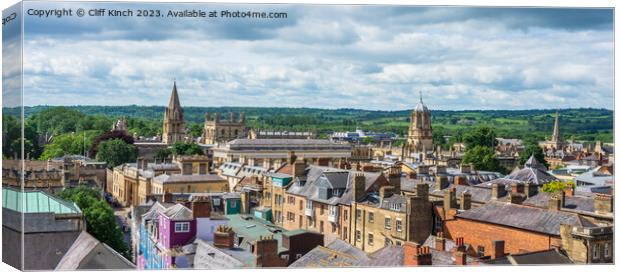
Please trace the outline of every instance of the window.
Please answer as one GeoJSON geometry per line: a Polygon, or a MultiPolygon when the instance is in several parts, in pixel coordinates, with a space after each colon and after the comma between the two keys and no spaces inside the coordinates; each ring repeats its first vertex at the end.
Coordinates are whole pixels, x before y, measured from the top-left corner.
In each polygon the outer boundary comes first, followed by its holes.
{"type": "Polygon", "coordinates": [[[348,210],[345,210],[343,216],[344,216],[344,220],[347,221],[348,220],[348,216],[349,212],[348,210]]]}
{"type": "Polygon", "coordinates": [[[385,238],[384,245],[384,246],[388,246],[392,244],[392,242],[389,238],[385,238]]]}
{"type": "Polygon", "coordinates": [[[358,230],[355,231],[355,236],[357,241],[361,241],[361,232],[358,230]]]}
{"type": "Polygon", "coordinates": [[[332,227],[331,230],[332,233],[336,232],[336,224],[334,223],[332,223],[331,226],[332,227]]]}
{"type": "Polygon", "coordinates": [[[189,231],[190,226],[189,222],[177,222],[179,223],[175,223],[175,232],[179,233],[184,232],[189,232],[190,230],[189,231]]]}
{"type": "Polygon", "coordinates": [[[303,210],[303,202],[301,199],[299,202],[299,210],[303,210]]]}
{"type": "Polygon", "coordinates": [[[368,216],[368,220],[370,223],[374,222],[374,214],[373,212],[369,212],[368,216]]]}
{"type": "Polygon", "coordinates": [[[348,236],[348,234],[347,227],[344,227],[343,230],[343,240],[347,240],[348,236]]]}
{"type": "Polygon", "coordinates": [[[385,219],[385,229],[389,229],[387,230],[391,229],[391,218],[387,217],[385,219]]]}
{"type": "Polygon", "coordinates": [[[593,249],[593,255],[592,253],[593,259],[598,259],[599,257],[599,251],[600,249],[599,244],[594,244],[593,249]]]}
{"type": "Polygon", "coordinates": [[[303,216],[301,215],[299,215],[299,228],[302,228],[303,226],[303,216]]]}
{"type": "Polygon", "coordinates": [[[308,200],[306,202],[306,209],[312,209],[312,201],[308,200]]]}
{"type": "Polygon", "coordinates": [[[236,201],[231,201],[230,204],[231,208],[236,208],[236,201]]]}
{"type": "Polygon", "coordinates": [[[291,196],[289,196],[288,199],[288,203],[290,204],[294,204],[295,200],[295,198],[291,196]]]}
{"type": "Polygon", "coordinates": [[[374,235],[371,233],[369,233],[368,236],[368,243],[369,245],[373,245],[374,243],[374,235]]]}
{"type": "Polygon", "coordinates": [[[399,219],[397,219],[396,222],[396,230],[399,232],[403,231],[402,230],[402,221],[399,219]]]}
{"type": "Polygon", "coordinates": [[[478,246],[478,253],[479,257],[484,257],[485,255],[485,250],[484,246],[478,246]]]}
{"type": "Polygon", "coordinates": [[[606,258],[610,257],[611,253],[610,255],[610,243],[605,243],[604,248],[604,255],[606,258]]]}
{"type": "Polygon", "coordinates": [[[360,220],[361,218],[361,211],[360,209],[356,209],[356,220],[360,220]]]}
{"type": "Polygon", "coordinates": [[[320,204],[320,215],[323,215],[324,214],[325,206],[326,205],[320,204]]]}
{"type": "Polygon", "coordinates": [[[294,222],[295,220],[295,214],[291,212],[287,212],[287,219],[290,221],[294,222]]]}
{"type": "Polygon", "coordinates": [[[397,246],[401,246],[402,245],[401,241],[398,241],[397,239],[396,244],[397,246]]]}
{"type": "Polygon", "coordinates": [[[323,233],[324,231],[324,222],[322,221],[320,221],[320,233],[323,233]]]}

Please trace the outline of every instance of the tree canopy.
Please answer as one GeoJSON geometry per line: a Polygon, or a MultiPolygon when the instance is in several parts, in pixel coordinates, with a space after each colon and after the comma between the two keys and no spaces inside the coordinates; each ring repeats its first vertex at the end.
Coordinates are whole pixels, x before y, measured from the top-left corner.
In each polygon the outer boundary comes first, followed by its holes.
{"type": "Polygon", "coordinates": [[[202,155],[204,154],[202,150],[198,144],[192,143],[176,142],[172,147],[172,154],[175,155],[202,155]]]}
{"type": "Polygon", "coordinates": [[[478,146],[482,146],[494,148],[497,144],[495,131],[489,127],[484,126],[482,127],[478,127],[472,130],[465,133],[463,137],[463,141],[467,149],[472,148],[478,146]]]}
{"type": "Polygon", "coordinates": [[[138,149],[132,144],[126,144],[123,140],[119,139],[112,139],[104,141],[99,144],[99,150],[97,154],[97,159],[100,161],[105,161],[110,168],[117,166],[121,164],[131,162],[135,162],[137,158],[138,149]]]}
{"type": "Polygon", "coordinates": [[[571,188],[575,188],[575,186],[574,182],[570,181],[566,182],[558,181],[553,181],[542,185],[542,190],[543,192],[552,193],[559,192],[565,190],[570,187],[571,188]]]}
{"type": "Polygon", "coordinates": [[[87,232],[100,241],[106,244],[127,258],[131,259],[130,249],[125,243],[123,239],[123,234],[120,228],[116,222],[113,209],[102,199],[99,192],[86,187],[76,187],[78,188],[65,189],[58,194],[59,197],[76,203],[83,213],[87,224],[87,232]]]}

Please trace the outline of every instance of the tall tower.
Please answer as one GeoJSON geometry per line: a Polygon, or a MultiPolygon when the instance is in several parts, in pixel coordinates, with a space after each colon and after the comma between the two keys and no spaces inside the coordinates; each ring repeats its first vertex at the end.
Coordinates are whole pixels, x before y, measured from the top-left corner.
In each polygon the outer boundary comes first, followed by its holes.
{"type": "Polygon", "coordinates": [[[178,141],[183,141],[185,134],[185,126],[183,114],[183,110],[181,107],[176,85],[176,80],[173,86],[172,93],[170,98],[169,103],[164,114],[163,130],[162,139],[164,143],[169,144],[173,144],[178,141]]]}
{"type": "Polygon", "coordinates": [[[551,143],[552,147],[559,150],[564,148],[564,143],[561,138],[560,131],[560,124],[559,122],[560,120],[558,111],[556,111],[555,119],[552,137],[551,139],[551,143]]]}
{"type": "Polygon", "coordinates": [[[411,121],[408,132],[407,145],[407,152],[409,153],[427,151],[433,150],[431,116],[431,111],[424,105],[421,92],[420,93],[420,99],[415,108],[411,114],[411,121]]]}

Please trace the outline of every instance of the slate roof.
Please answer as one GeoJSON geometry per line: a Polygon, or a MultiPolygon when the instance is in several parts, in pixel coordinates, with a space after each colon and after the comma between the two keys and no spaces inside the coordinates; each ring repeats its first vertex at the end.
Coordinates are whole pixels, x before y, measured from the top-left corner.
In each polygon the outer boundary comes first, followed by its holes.
{"type": "Polygon", "coordinates": [[[485,262],[491,264],[531,265],[573,264],[574,264],[564,253],[557,249],[553,248],[547,250],[507,255],[501,258],[496,259],[485,262]]]}
{"type": "MultiPolygon", "coordinates": [[[[402,267],[405,256],[404,255],[404,250],[403,246],[389,245],[371,254],[368,261],[361,263],[361,266],[380,267],[402,267]]],[[[441,251],[431,248],[432,260],[432,265],[439,266],[455,265],[455,260],[450,251],[441,251]]],[[[479,263],[479,260],[467,255],[466,260],[467,264],[475,263],[479,263]]]]}
{"type": "Polygon", "coordinates": [[[308,267],[342,267],[359,266],[369,260],[367,254],[360,249],[340,239],[336,239],[326,246],[318,246],[313,249],[297,260],[289,266],[293,268],[308,267]]]}
{"type": "Polygon", "coordinates": [[[255,256],[250,252],[236,247],[228,249],[214,247],[212,241],[208,242],[199,239],[195,240],[196,246],[195,254],[193,259],[194,269],[226,269],[246,267],[252,267],[255,259],[255,256]]]}
{"type": "Polygon", "coordinates": [[[154,178],[153,181],[160,183],[196,183],[216,181],[226,181],[223,177],[215,174],[195,175],[186,175],[176,174],[170,175],[166,174],[162,174],[154,178]]]}
{"type": "MultiPolygon", "coordinates": [[[[356,173],[363,173],[366,177],[365,191],[368,191],[381,175],[381,173],[375,172],[362,172],[347,170],[347,185],[345,190],[341,197],[333,196],[327,200],[320,199],[318,196],[319,192],[318,180],[324,173],[335,172],[343,173],[342,169],[323,167],[310,165],[306,170],[306,183],[302,186],[297,182],[293,182],[287,190],[289,194],[304,196],[310,200],[325,203],[330,205],[345,204],[350,204],[353,198],[352,186],[352,182],[356,173]]],[[[343,176],[339,176],[340,179],[343,176]]],[[[338,182],[344,182],[339,180],[338,182]]]]}
{"type": "Polygon", "coordinates": [[[172,220],[192,220],[193,218],[193,214],[191,210],[185,206],[181,204],[175,204],[174,206],[170,207],[163,211],[164,215],[172,220]]]}
{"type": "MultiPolygon", "coordinates": [[[[594,203],[594,199],[593,195],[588,196],[578,195],[572,196],[565,196],[565,201],[563,209],[567,209],[579,211],[591,212],[595,211],[594,203]]],[[[530,205],[544,208],[548,207],[548,202],[551,197],[551,194],[543,192],[536,193],[537,194],[527,198],[523,203],[525,205],[530,205]]]]}
{"type": "Polygon", "coordinates": [[[87,269],[91,270],[96,269],[135,269],[135,265],[107,245],[99,241],[84,230],[80,234],[55,268],[57,270],[68,270],[87,269]]]}
{"type": "Polygon", "coordinates": [[[493,201],[484,205],[464,211],[456,215],[456,217],[466,219],[512,227],[552,235],[559,236],[560,224],[579,225],[584,223],[577,214],[538,208],[495,201],[493,201]]]}

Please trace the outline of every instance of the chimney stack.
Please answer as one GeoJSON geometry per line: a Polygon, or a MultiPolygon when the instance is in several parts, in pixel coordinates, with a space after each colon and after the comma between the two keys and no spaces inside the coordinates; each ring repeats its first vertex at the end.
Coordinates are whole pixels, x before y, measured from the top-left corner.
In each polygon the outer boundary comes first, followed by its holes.
{"type": "Polygon", "coordinates": [[[365,191],[366,176],[362,173],[356,173],[354,177],[353,186],[353,191],[354,201],[359,201],[364,197],[365,191]]]}
{"type": "Polygon", "coordinates": [[[595,203],[594,201],[595,209],[595,213],[600,214],[611,214],[613,213],[614,199],[613,195],[605,194],[601,194],[597,193],[595,196],[595,203]]]}
{"type": "Polygon", "coordinates": [[[448,177],[444,175],[442,176],[437,175],[435,178],[435,189],[437,190],[441,190],[449,186],[449,184],[448,177]]]}
{"type": "Polygon", "coordinates": [[[465,252],[466,250],[463,237],[457,237],[455,241],[456,242],[456,246],[453,253],[453,257],[455,258],[455,264],[458,265],[465,265],[467,264],[466,259],[466,254],[465,252]]]}
{"type": "Polygon", "coordinates": [[[168,190],[166,190],[163,195],[162,199],[163,201],[161,202],[166,203],[172,203],[172,193],[168,190]]]}
{"type": "Polygon", "coordinates": [[[296,156],[294,151],[289,151],[288,154],[288,164],[292,165],[296,162],[297,158],[297,156],[296,156]]]}
{"type": "Polygon", "coordinates": [[[426,200],[428,200],[429,192],[429,185],[425,183],[420,183],[416,184],[416,195],[426,200]]]}
{"type": "Polygon", "coordinates": [[[260,236],[258,240],[255,241],[252,247],[254,256],[256,257],[255,263],[256,267],[276,267],[285,265],[284,260],[280,259],[278,255],[278,241],[271,236],[265,236],[267,237],[260,236]]]}
{"type": "Polygon", "coordinates": [[[460,209],[463,210],[467,210],[471,209],[471,195],[469,192],[465,191],[461,194],[460,205],[460,209]]]}
{"type": "Polygon", "coordinates": [[[552,194],[548,201],[549,208],[550,210],[559,211],[564,205],[564,193],[562,190],[560,193],[556,193],[552,194]]]}
{"type": "Polygon", "coordinates": [[[493,241],[492,242],[491,255],[491,259],[495,259],[503,257],[505,254],[505,241],[503,240],[495,240],[493,241]]]}
{"type": "Polygon", "coordinates": [[[461,185],[468,186],[467,178],[464,176],[454,176],[453,184],[454,183],[456,185],[461,185]]]}
{"type": "Polygon", "coordinates": [[[531,182],[526,182],[524,186],[524,193],[526,197],[532,197],[532,196],[537,194],[537,188],[536,184],[535,184],[531,182]]]}
{"type": "Polygon", "coordinates": [[[209,218],[211,214],[211,202],[209,198],[207,197],[198,197],[200,198],[193,199],[191,203],[191,208],[194,219],[199,218],[209,218]]]}
{"type": "Polygon", "coordinates": [[[404,258],[403,265],[406,266],[432,265],[432,254],[430,248],[427,246],[420,246],[419,244],[415,244],[407,241],[403,247],[404,253],[404,258]]]}
{"type": "Polygon", "coordinates": [[[505,195],[505,185],[501,184],[494,183],[493,185],[492,183],[492,200],[497,200],[505,195]]]}
{"type": "Polygon", "coordinates": [[[508,202],[512,204],[522,204],[524,200],[525,196],[523,195],[525,194],[517,193],[511,191],[508,195],[508,202]]]}
{"type": "Polygon", "coordinates": [[[292,170],[293,178],[305,178],[305,174],[306,164],[304,159],[302,158],[298,158],[293,164],[293,168],[292,170]]]}
{"type": "Polygon", "coordinates": [[[438,232],[436,237],[435,238],[435,249],[439,251],[444,251],[447,249],[445,248],[446,242],[442,232],[438,232]]]}
{"type": "Polygon", "coordinates": [[[391,166],[388,171],[388,177],[390,185],[394,187],[394,191],[396,194],[400,193],[400,187],[402,172],[401,168],[398,166],[391,166]]]}
{"type": "Polygon", "coordinates": [[[380,186],[379,193],[380,199],[382,200],[391,196],[394,195],[395,189],[393,186],[382,186],[381,188],[380,186]]]}
{"type": "Polygon", "coordinates": [[[567,188],[565,189],[564,190],[565,196],[572,196],[570,197],[574,196],[574,189],[572,185],[571,184],[567,184],[567,188]]]}
{"type": "Polygon", "coordinates": [[[445,193],[444,194],[444,211],[448,212],[447,211],[454,208],[457,208],[456,197],[456,191],[454,187],[452,187],[445,193]]]}
{"type": "Polygon", "coordinates": [[[227,248],[229,249],[234,247],[235,234],[231,227],[230,227],[223,225],[219,225],[214,233],[214,239],[213,244],[215,247],[222,248],[227,248]]]}
{"type": "Polygon", "coordinates": [[[511,192],[514,193],[523,193],[523,189],[524,185],[523,183],[515,183],[511,184],[511,192]]]}
{"type": "Polygon", "coordinates": [[[423,174],[428,175],[429,173],[429,165],[418,165],[417,169],[417,173],[419,174],[423,174]]]}

